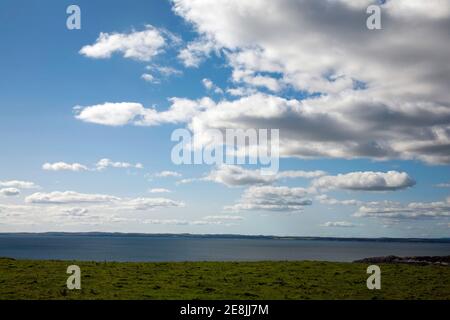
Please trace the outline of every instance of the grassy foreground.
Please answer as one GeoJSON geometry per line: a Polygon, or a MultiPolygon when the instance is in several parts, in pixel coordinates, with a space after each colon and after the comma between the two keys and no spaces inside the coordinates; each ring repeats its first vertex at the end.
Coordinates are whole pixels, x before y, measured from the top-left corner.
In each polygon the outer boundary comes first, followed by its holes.
{"type": "Polygon", "coordinates": [[[366,286],[366,264],[322,262],[199,262],[165,263],[138,263],[43,261],[0,259],[0,299],[232,299],[398,299],[450,299],[450,267],[436,266],[420,266],[381,264],[381,290],[368,290],[366,286]],[[67,290],[66,285],[67,275],[66,270],[71,263],[81,267],[81,290],[67,290]]]}

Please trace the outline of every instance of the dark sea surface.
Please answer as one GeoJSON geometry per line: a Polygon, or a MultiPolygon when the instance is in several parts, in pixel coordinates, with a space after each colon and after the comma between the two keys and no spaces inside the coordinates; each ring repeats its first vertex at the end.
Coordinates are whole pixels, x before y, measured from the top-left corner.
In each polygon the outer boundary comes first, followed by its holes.
{"type": "Polygon", "coordinates": [[[450,242],[434,242],[388,241],[328,240],[241,238],[221,238],[170,236],[132,236],[50,235],[0,235],[0,257],[7,257],[19,259],[45,259],[68,260],[101,261],[246,261],[269,260],[296,260],[351,261],[368,257],[392,255],[403,256],[450,255],[450,242]]]}

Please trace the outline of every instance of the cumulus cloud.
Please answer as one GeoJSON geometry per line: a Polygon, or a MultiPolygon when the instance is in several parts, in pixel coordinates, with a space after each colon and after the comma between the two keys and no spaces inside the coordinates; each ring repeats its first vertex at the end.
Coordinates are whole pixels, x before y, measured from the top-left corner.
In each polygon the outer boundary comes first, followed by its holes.
{"type": "Polygon", "coordinates": [[[141,103],[127,102],[112,103],[108,102],[101,104],[89,106],[74,106],[75,117],[80,120],[86,122],[110,126],[122,126],[127,124],[131,124],[139,126],[154,126],[169,123],[185,123],[195,115],[211,106],[213,103],[211,99],[205,98],[198,100],[193,100],[178,98],[170,98],[171,105],[168,110],[159,112],[153,108],[145,108],[141,103]]]}
{"type": "Polygon", "coordinates": [[[447,85],[450,81],[450,66],[448,33],[450,18],[448,1],[435,0],[425,1],[398,0],[383,2],[383,31],[370,31],[365,27],[366,7],[374,1],[326,0],[295,1],[285,0],[276,1],[264,0],[257,1],[223,0],[214,1],[192,0],[173,0],[173,11],[194,26],[198,38],[187,46],[179,55],[187,66],[196,66],[213,51],[221,55],[232,69],[231,80],[239,84],[241,90],[233,91],[239,98],[215,102],[207,98],[196,100],[172,98],[170,109],[163,111],[144,107],[138,103],[111,103],[77,108],[77,118],[83,121],[115,126],[128,124],[153,126],[168,123],[185,123],[197,135],[206,137],[209,129],[223,130],[227,128],[280,129],[280,156],[285,157],[313,158],[322,157],[351,159],[356,158],[385,159],[414,159],[433,164],[450,164],[450,92],[447,85]],[[284,88],[302,93],[302,99],[283,97],[284,88]],[[256,88],[265,88],[273,94],[252,93],[256,88]]]}
{"type": "Polygon", "coordinates": [[[308,190],[301,188],[278,187],[270,186],[254,186],[245,190],[240,200],[234,205],[226,207],[225,209],[231,211],[245,211],[249,210],[264,211],[293,212],[298,212],[302,211],[304,207],[312,204],[312,201],[306,197],[308,194],[308,190]]]}
{"type": "Polygon", "coordinates": [[[230,226],[230,224],[225,224],[224,225],[222,221],[216,221],[196,220],[192,221],[180,219],[148,219],[143,222],[146,224],[166,225],[170,225],[187,226],[187,225],[194,226],[215,225],[219,225],[230,226]]]}
{"type": "Polygon", "coordinates": [[[25,189],[35,189],[40,187],[33,182],[16,180],[11,180],[9,181],[0,181],[0,187],[10,188],[25,189]]]}
{"type": "Polygon", "coordinates": [[[241,186],[259,184],[270,184],[274,182],[275,178],[271,175],[261,175],[260,170],[248,170],[243,168],[239,166],[231,165],[223,165],[213,170],[202,180],[211,181],[229,186],[241,186]]]}
{"type": "Polygon", "coordinates": [[[220,221],[214,221],[196,220],[192,221],[180,219],[148,219],[143,222],[146,224],[160,224],[164,225],[185,226],[189,226],[187,225],[193,226],[214,225],[220,225],[224,224],[220,221]]]}
{"type": "Polygon", "coordinates": [[[199,39],[191,42],[184,48],[180,51],[178,55],[178,59],[183,63],[185,67],[198,67],[203,60],[209,56],[211,52],[215,50],[215,46],[213,42],[209,40],[204,38],[199,39]]]}
{"type": "MultiPolygon", "coordinates": [[[[131,124],[141,126],[152,126],[168,123],[186,123],[198,140],[202,142],[209,141],[211,129],[223,131],[227,129],[280,129],[280,157],[315,158],[319,157],[342,158],[369,158],[382,160],[393,159],[418,159],[431,163],[446,163],[448,146],[450,142],[446,126],[450,121],[450,108],[436,106],[426,103],[390,106],[382,102],[377,102],[359,91],[342,93],[339,97],[325,96],[303,100],[290,99],[259,93],[229,101],[225,100],[216,103],[209,98],[194,100],[175,98],[170,99],[172,104],[168,110],[160,112],[152,108],[145,108],[139,103],[108,103],[75,109],[77,119],[87,122],[113,126],[131,124]]],[[[249,146],[255,148],[260,146],[249,146]]]]}
{"type": "Polygon", "coordinates": [[[308,171],[298,170],[289,170],[285,171],[281,171],[276,174],[277,179],[298,178],[304,178],[308,179],[320,177],[326,175],[326,172],[321,170],[308,171]]]}
{"type": "Polygon", "coordinates": [[[142,74],[141,77],[143,80],[154,84],[158,84],[162,82],[161,81],[166,79],[172,76],[181,75],[182,71],[179,70],[172,67],[165,66],[161,66],[156,64],[152,64],[147,66],[146,65],[146,70],[150,71],[149,72],[142,74]]]}
{"type": "Polygon", "coordinates": [[[99,160],[96,165],[97,170],[104,170],[109,167],[116,168],[128,168],[143,169],[143,165],[140,163],[133,164],[126,162],[116,162],[106,158],[99,160]]]}
{"type": "Polygon", "coordinates": [[[164,32],[150,25],[147,25],[144,31],[133,31],[129,33],[101,33],[94,44],[85,46],[81,48],[80,53],[85,56],[98,59],[103,58],[110,58],[113,53],[121,53],[124,58],[130,58],[143,61],[150,61],[155,56],[160,53],[167,44],[167,40],[164,32]]]}
{"type": "Polygon", "coordinates": [[[265,76],[256,74],[252,71],[248,70],[240,70],[238,69],[233,71],[232,78],[235,83],[242,84],[242,83],[256,88],[260,87],[265,88],[271,91],[276,92],[280,91],[284,86],[283,82],[279,79],[269,76],[265,76]]]}
{"type": "Polygon", "coordinates": [[[217,94],[223,94],[223,90],[217,86],[212,82],[213,81],[207,78],[202,79],[202,81],[203,86],[207,89],[207,90],[212,91],[217,94]]]}
{"type": "Polygon", "coordinates": [[[166,225],[188,225],[189,223],[190,222],[186,220],[174,219],[148,219],[144,221],[145,224],[149,224],[166,225]]]}
{"type": "Polygon", "coordinates": [[[107,158],[103,158],[96,163],[94,167],[90,168],[88,166],[78,163],[68,163],[62,162],[50,163],[46,163],[41,167],[45,170],[50,171],[72,171],[76,172],[92,170],[90,171],[102,171],[110,167],[113,168],[118,168],[129,169],[127,168],[143,169],[143,165],[140,163],[133,164],[128,162],[114,161],[107,158]]]}
{"type": "Polygon", "coordinates": [[[327,222],[321,225],[321,226],[326,227],[333,227],[348,228],[355,227],[356,225],[350,222],[342,221],[335,221],[333,222],[327,222]]]}
{"type": "Polygon", "coordinates": [[[25,198],[25,203],[44,204],[62,204],[85,203],[106,203],[120,200],[120,198],[108,195],[98,194],[85,194],[72,191],[67,191],[63,192],[55,191],[56,192],[45,193],[39,192],[31,195],[25,198]]]}
{"type": "Polygon", "coordinates": [[[362,201],[352,199],[348,200],[340,200],[332,198],[326,195],[319,195],[314,198],[319,201],[319,203],[327,205],[338,205],[351,206],[355,206],[362,205],[362,201]]]}
{"type": "Polygon", "coordinates": [[[148,73],[145,73],[141,75],[141,77],[144,81],[156,84],[158,84],[160,81],[152,75],[148,73]]]}
{"type": "Polygon", "coordinates": [[[145,111],[144,107],[138,103],[125,102],[119,103],[113,103],[105,102],[107,103],[84,107],[75,105],[74,110],[76,114],[76,118],[85,122],[89,122],[99,124],[111,126],[119,126],[127,124],[132,121],[141,116],[145,111]]]}
{"type": "Polygon", "coordinates": [[[450,163],[449,147],[450,143],[450,95],[447,84],[450,80],[450,57],[446,54],[450,49],[447,31],[450,25],[449,2],[444,0],[418,1],[400,0],[381,3],[383,14],[383,32],[370,31],[365,27],[366,7],[374,1],[327,0],[307,1],[248,1],[230,0],[207,1],[173,0],[174,12],[192,24],[200,39],[205,39],[215,50],[223,53],[233,71],[231,79],[249,87],[263,87],[276,93],[285,87],[308,93],[303,101],[269,96],[246,97],[239,100],[220,102],[218,106],[200,114],[189,124],[199,130],[209,127],[251,127],[280,128],[283,149],[281,156],[390,159],[417,159],[430,163],[450,163]],[[265,111],[270,115],[261,116],[265,111]]]}
{"type": "Polygon", "coordinates": [[[7,196],[16,196],[20,194],[20,190],[16,188],[4,188],[0,189],[0,195],[7,196]]]}
{"type": "Polygon", "coordinates": [[[98,210],[129,210],[146,211],[160,208],[181,207],[185,206],[183,202],[165,198],[122,198],[114,196],[101,194],[87,194],[70,191],[61,192],[55,191],[56,192],[44,193],[35,193],[25,198],[25,202],[31,204],[56,205],[80,204],[91,205],[102,205],[102,208],[95,208],[98,210]]]}
{"type": "Polygon", "coordinates": [[[212,220],[227,221],[225,220],[233,221],[237,221],[244,220],[244,218],[240,216],[230,215],[216,215],[214,216],[206,216],[202,219],[207,220],[212,220]]]}
{"type": "Polygon", "coordinates": [[[182,75],[183,73],[182,71],[172,67],[168,66],[164,66],[154,64],[146,66],[146,69],[150,71],[156,72],[162,76],[167,77],[175,75],[182,75]]]}
{"type": "Polygon", "coordinates": [[[158,173],[154,174],[157,177],[180,177],[182,176],[181,173],[173,171],[171,171],[165,170],[167,171],[162,171],[158,173]]]}
{"type": "Polygon", "coordinates": [[[87,167],[83,165],[78,163],[73,163],[58,162],[54,163],[46,163],[42,166],[43,170],[52,171],[73,171],[77,172],[82,171],[87,171],[88,169],[87,167]]]}
{"type": "Polygon", "coordinates": [[[163,188],[153,188],[148,190],[150,191],[148,192],[153,193],[170,193],[171,191],[167,189],[163,188]]]}
{"type": "Polygon", "coordinates": [[[214,169],[205,177],[200,180],[211,181],[229,186],[229,187],[236,186],[259,185],[257,184],[264,185],[271,184],[280,179],[295,178],[314,178],[322,176],[326,174],[324,171],[316,170],[318,171],[305,171],[299,170],[283,171],[273,175],[262,175],[260,170],[251,170],[235,165],[222,165],[214,169]]]}
{"type": "Polygon", "coordinates": [[[446,28],[450,16],[448,2],[444,0],[414,1],[407,0],[389,1],[382,5],[384,28],[387,32],[371,32],[365,27],[366,8],[375,2],[371,0],[359,1],[348,0],[330,1],[325,0],[313,1],[296,1],[284,0],[273,2],[269,0],[243,3],[238,0],[203,1],[199,0],[174,0],[174,11],[188,22],[192,23],[200,38],[209,39],[215,46],[231,53],[236,61],[232,65],[246,71],[280,73],[285,81],[302,89],[335,91],[347,87],[351,87],[351,77],[382,86],[386,91],[389,85],[404,86],[404,90],[408,90],[408,84],[425,90],[425,80],[431,73],[436,76],[440,75],[439,68],[448,62],[445,52],[448,48],[446,28]],[[417,43],[416,32],[428,38],[423,40],[431,46],[423,46],[424,42],[417,43]],[[406,26],[412,19],[419,22],[416,26],[406,26]],[[330,72],[334,83],[330,83],[330,72]],[[412,60],[421,64],[411,64],[412,60]],[[400,39],[403,45],[397,45],[400,39]],[[398,57],[409,57],[406,60],[398,57]],[[442,50],[432,50],[437,47],[442,50]],[[377,59],[381,55],[384,59],[377,59]]]}
{"type": "Polygon", "coordinates": [[[400,220],[403,219],[422,219],[445,218],[450,218],[450,199],[446,199],[446,201],[430,202],[414,202],[406,204],[385,201],[383,202],[372,202],[360,207],[354,215],[356,217],[369,217],[400,220]]]}
{"type": "Polygon", "coordinates": [[[0,204],[0,220],[5,224],[12,226],[27,226],[42,227],[48,230],[50,228],[54,230],[68,226],[76,227],[85,226],[93,226],[110,227],[114,224],[128,223],[142,223],[145,218],[142,215],[148,212],[158,210],[183,207],[184,203],[179,201],[163,198],[124,198],[103,194],[89,194],[70,191],[61,192],[57,191],[48,193],[35,193],[25,199],[26,204],[22,205],[10,204],[0,204]],[[141,216],[129,216],[134,213],[141,216]]]}
{"type": "Polygon", "coordinates": [[[89,212],[90,211],[86,208],[68,208],[61,211],[65,214],[69,216],[87,216],[87,215],[89,212]]]}
{"type": "Polygon", "coordinates": [[[173,200],[165,198],[134,198],[136,199],[125,200],[121,200],[119,204],[120,208],[124,209],[128,209],[142,211],[152,210],[158,208],[180,207],[184,207],[186,205],[182,202],[173,200]]]}
{"type": "Polygon", "coordinates": [[[110,207],[91,205],[87,208],[83,207],[63,207],[59,204],[36,205],[32,204],[22,205],[6,205],[0,204],[0,214],[1,220],[9,225],[22,226],[42,226],[46,228],[59,228],[69,226],[102,226],[127,222],[136,222],[135,218],[117,215],[116,210],[110,207]]]}
{"type": "Polygon", "coordinates": [[[416,182],[407,173],[394,171],[382,172],[374,172],[368,171],[366,172],[353,172],[345,174],[340,174],[336,176],[323,176],[313,181],[312,186],[318,189],[339,189],[365,191],[391,191],[403,189],[414,186],[416,182]]]}
{"type": "Polygon", "coordinates": [[[249,96],[255,94],[257,91],[255,89],[244,87],[238,87],[234,88],[229,88],[225,91],[232,96],[249,96]]]}

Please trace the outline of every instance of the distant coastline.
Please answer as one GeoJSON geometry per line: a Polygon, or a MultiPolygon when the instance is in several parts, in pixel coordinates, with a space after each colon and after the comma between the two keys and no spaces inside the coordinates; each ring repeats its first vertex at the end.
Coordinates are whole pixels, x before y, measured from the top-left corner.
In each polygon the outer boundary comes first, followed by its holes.
{"type": "Polygon", "coordinates": [[[377,238],[349,237],[331,237],[309,236],[286,236],[264,235],[223,234],[201,234],[179,233],[133,233],[111,232],[42,232],[38,233],[26,232],[1,232],[0,236],[78,236],[101,237],[152,237],[156,238],[160,237],[169,238],[201,238],[224,239],[254,239],[277,240],[306,240],[339,241],[350,241],[373,242],[413,242],[436,243],[450,243],[450,238],[397,238],[381,237],[377,238]]]}

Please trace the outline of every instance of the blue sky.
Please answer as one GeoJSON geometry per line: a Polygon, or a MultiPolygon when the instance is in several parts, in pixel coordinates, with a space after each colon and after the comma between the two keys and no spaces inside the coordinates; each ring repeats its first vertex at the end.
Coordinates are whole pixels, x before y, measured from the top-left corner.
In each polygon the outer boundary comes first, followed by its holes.
{"type": "MultiPolygon", "coordinates": [[[[4,1],[0,5],[2,50],[0,88],[0,231],[96,231],[222,233],[328,236],[449,237],[449,187],[450,105],[447,76],[440,71],[448,65],[448,57],[439,54],[449,43],[448,34],[435,31],[423,48],[416,44],[411,30],[405,30],[404,24],[415,18],[425,35],[450,19],[447,11],[434,2],[424,11],[414,7],[383,4],[387,24],[382,33],[368,35],[365,25],[365,2],[355,5],[345,0],[337,0],[333,5],[339,14],[333,19],[324,14],[323,21],[312,21],[295,1],[251,4],[189,1],[76,1],[81,10],[81,30],[67,30],[66,25],[68,1],[4,1]],[[176,165],[172,163],[170,134],[177,128],[189,128],[196,123],[203,124],[196,134],[207,127],[224,129],[224,118],[231,128],[275,128],[280,130],[281,148],[280,172],[323,172],[314,176],[278,179],[268,182],[255,177],[259,167],[248,165],[241,168],[200,165],[176,165]],[[168,111],[181,120],[167,120],[161,112],[171,109],[173,97],[186,99],[182,103],[195,105],[193,115],[185,116],[168,111]],[[113,107],[99,108],[107,103],[124,103],[122,109],[130,108],[132,103],[141,104],[141,111],[114,125],[113,107]],[[145,56],[154,45],[149,29],[165,40],[152,57],[145,56]],[[100,33],[119,36],[118,42],[100,40],[100,33]],[[403,39],[408,51],[393,45],[393,39],[403,39]],[[362,90],[354,90],[351,84],[356,80],[366,84],[362,90]],[[102,169],[96,164],[102,159],[110,159],[109,166],[102,169]],[[137,117],[147,117],[145,125],[134,125],[137,117]],[[148,42],[135,41],[136,34],[143,33],[148,42]],[[211,99],[213,107],[204,107],[202,97],[211,99]],[[363,39],[360,47],[356,47],[351,37],[363,39]],[[198,58],[193,65],[182,52],[198,58]],[[235,179],[235,174],[250,180],[244,184],[235,179]],[[150,74],[156,81],[144,81],[142,74],[150,74]],[[273,14],[265,20],[265,10],[270,7],[273,14]],[[237,96],[227,89],[247,91],[237,96]],[[101,124],[98,117],[110,120],[110,125],[101,124]],[[85,169],[75,170],[72,164],[81,164],[85,169]],[[398,62],[401,55],[409,58],[408,62],[398,62]],[[126,56],[125,50],[142,53],[126,56]],[[211,80],[211,88],[205,86],[204,79],[211,80]],[[312,204],[299,205],[307,198],[312,204]],[[150,192],[162,188],[170,192],[150,192]],[[188,183],[179,183],[184,179],[194,179],[188,183]],[[82,53],[87,45],[93,50],[82,53]],[[345,204],[336,201],[354,200],[345,204]]],[[[320,1],[315,5],[306,2],[320,19],[320,1]]]]}

